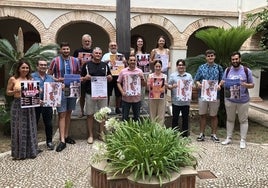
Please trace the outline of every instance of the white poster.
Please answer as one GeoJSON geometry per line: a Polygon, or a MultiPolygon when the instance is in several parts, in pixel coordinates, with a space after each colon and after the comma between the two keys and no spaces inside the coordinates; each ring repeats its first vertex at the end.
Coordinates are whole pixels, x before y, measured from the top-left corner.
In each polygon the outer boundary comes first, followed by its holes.
{"type": "Polygon", "coordinates": [[[201,100],[206,101],[216,101],[217,99],[217,94],[218,80],[203,80],[202,83],[201,96],[201,100]]]}
{"type": "Polygon", "coordinates": [[[177,97],[179,101],[190,101],[192,97],[192,84],[193,84],[192,80],[184,80],[180,79],[179,81],[178,79],[177,88],[177,97]]]}
{"type": "Polygon", "coordinates": [[[107,77],[105,76],[92,76],[91,79],[91,95],[93,99],[106,99],[107,97],[107,77]]]}
{"type": "Polygon", "coordinates": [[[124,88],[125,86],[124,90],[126,91],[127,96],[140,96],[141,94],[141,79],[139,75],[137,74],[129,74],[131,75],[127,75],[124,77],[125,81],[124,88]]]}

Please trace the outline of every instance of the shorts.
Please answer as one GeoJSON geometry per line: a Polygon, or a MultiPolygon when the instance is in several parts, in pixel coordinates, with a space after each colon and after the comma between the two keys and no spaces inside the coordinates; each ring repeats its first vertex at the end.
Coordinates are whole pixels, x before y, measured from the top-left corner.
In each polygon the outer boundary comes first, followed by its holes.
{"type": "Polygon", "coordinates": [[[202,101],[200,98],[198,102],[199,110],[199,115],[202,115],[209,114],[209,116],[215,116],[217,115],[220,104],[220,100],[218,98],[218,100],[214,102],[202,101]]]}
{"type": "Polygon", "coordinates": [[[61,113],[62,112],[70,111],[75,110],[77,98],[68,98],[64,96],[64,92],[63,91],[61,102],[61,107],[57,107],[57,112],[61,113]]]}
{"type": "Polygon", "coordinates": [[[111,82],[108,82],[108,96],[112,96],[113,89],[114,89],[115,95],[116,97],[120,97],[121,96],[121,92],[119,90],[117,86],[117,82],[118,76],[113,76],[113,78],[111,82]]]}
{"type": "Polygon", "coordinates": [[[86,98],[85,113],[87,115],[91,115],[95,113],[99,110],[104,107],[107,107],[108,101],[107,103],[107,99],[92,99],[91,95],[90,95],[86,93],[85,100],[86,98]]]}

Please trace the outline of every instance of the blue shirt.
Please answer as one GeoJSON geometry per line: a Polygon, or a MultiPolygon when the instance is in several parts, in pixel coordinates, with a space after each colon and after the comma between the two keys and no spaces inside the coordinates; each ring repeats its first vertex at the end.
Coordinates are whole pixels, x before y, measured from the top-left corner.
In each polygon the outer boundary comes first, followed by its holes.
{"type": "Polygon", "coordinates": [[[54,80],[52,76],[47,74],[46,73],[44,78],[43,79],[37,71],[31,74],[32,76],[35,81],[39,81],[40,85],[39,83],[39,86],[42,91],[41,93],[40,91],[40,99],[43,100],[44,86],[44,82],[54,82],[54,80]]]}
{"type": "MultiPolygon", "coordinates": [[[[171,74],[169,78],[168,84],[170,85],[177,84],[179,79],[184,80],[189,80],[193,82],[193,78],[192,78],[191,74],[190,74],[186,72],[185,73],[181,75],[177,72],[175,72],[171,74]]],[[[188,106],[190,105],[190,101],[180,101],[177,96],[177,86],[175,89],[174,87],[171,91],[172,104],[178,106],[184,106],[188,105],[188,106]]]]}
{"type": "MultiPolygon", "coordinates": [[[[203,80],[218,80],[220,82],[222,80],[223,74],[223,70],[222,66],[218,65],[219,64],[214,63],[211,65],[207,63],[200,65],[195,76],[194,81],[199,81],[201,84],[203,80]]],[[[217,97],[218,98],[220,98],[220,94],[218,90],[217,97]]],[[[201,90],[199,90],[199,97],[201,93],[201,90]]]]}

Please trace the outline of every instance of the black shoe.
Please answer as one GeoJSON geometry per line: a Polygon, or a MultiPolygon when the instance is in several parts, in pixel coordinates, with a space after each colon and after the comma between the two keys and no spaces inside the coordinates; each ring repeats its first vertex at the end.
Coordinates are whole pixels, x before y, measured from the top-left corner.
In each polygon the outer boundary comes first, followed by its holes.
{"type": "Polygon", "coordinates": [[[39,154],[40,153],[44,151],[41,149],[37,149],[37,154],[39,154]]]}
{"type": "Polygon", "coordinates": [[[211,135],[211,140],[215,142],[215,143],[219,143],[220,142],[219,138],[215,135],[211,135]]]}
{"type": "Polygon", "coordinates": [[[201,133],[200,136],[197,137],[197,141],[204,141],[205,139],[205,135],[201,133]]]}
{"type": "Polygon", "coordinates": [[[121,114],[122,113],[120,109],[118,108],[117,107],[115,111],[117,115],[118,114],[121,114]]]}
{"type": "Polygon", "coordinates": [[[57,152],[60,152],[66,148],[66,143],[60,142],[56,149],[57,152]]]}
{"type": "Polygon", "coordinates": [[[75,144],[76,143],[75,140],[74,140],[68,136],[69,137],[65,138],[65,142],[69,144],[75,144]]]}
{"type": "Polygon", "coordinates": [[[54,150],[54,144],[52,142],[48,142],[50,143],[47,143],[47,146],[48,150],[54,150]]]}

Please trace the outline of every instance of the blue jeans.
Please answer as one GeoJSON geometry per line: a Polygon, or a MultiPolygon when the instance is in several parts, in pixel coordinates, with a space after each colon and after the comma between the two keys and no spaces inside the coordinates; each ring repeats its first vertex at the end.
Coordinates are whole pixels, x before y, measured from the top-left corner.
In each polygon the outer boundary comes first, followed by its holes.
{"type": "Polygon", "coordinates": [[[173,116],[172,121],[172,128],[179,128],[179,129],[182,133],[183,138],[184,137],[187,137],[189,132],[189,105],[183,106],[179,106],[172,104],[172,112],[173,116]],[[182,115],[182,125],[180,130],[180,128],[178,123],[179,119],[179,115],[181,111],[182,115]]]}
{"type": "Polygon", "coordinates": [[[124,120],[128,121],[129,119],[130,106],[131,107],[132,107],[133,116],[133,120],[136,121],[138,121],[140,117],[140,113],[141,101],[137,102],[133,102],[131,103],[123,101],[122,102],[122,118],[123,122],[124,120]]]}

